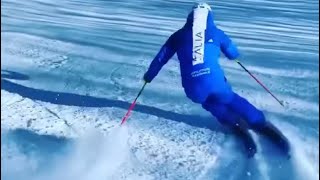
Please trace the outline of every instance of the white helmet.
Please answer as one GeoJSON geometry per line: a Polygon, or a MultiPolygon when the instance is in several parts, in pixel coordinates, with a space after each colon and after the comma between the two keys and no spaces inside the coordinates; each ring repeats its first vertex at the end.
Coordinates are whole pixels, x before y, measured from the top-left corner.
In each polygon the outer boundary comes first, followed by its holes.
{"type": "Polygon", "coordinates": [[[206,3],[198,3],[192,7],[194,8],[193,9],[201,8],[208,9],[206,10],[211,11],[211,7],[206,3]]]}

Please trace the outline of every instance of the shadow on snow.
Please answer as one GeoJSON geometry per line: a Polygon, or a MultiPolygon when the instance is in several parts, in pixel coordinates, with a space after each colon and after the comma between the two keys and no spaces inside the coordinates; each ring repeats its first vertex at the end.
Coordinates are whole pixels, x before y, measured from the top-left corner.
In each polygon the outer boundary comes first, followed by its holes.
{"type": "MultiPolygon", "coordinates": [[[[85,107],[114,107],[121,108],[126,110],[130,107],[130,103],[125,101],[101,98],[85,95],[73,94],[75,93],[57,92],[52,91],[37,89],[33,88],[24,86],[11,81],[8,79],[17,80],[29,80],[28,76],[23,74],[11,71],[6,70],[2,70],[1,77],[1,89],[13,93],[19,94],[20,96],[28,98],[33,100],[37,100],[54,104],[74,106],[85,107]]],[[[208,128],[215,131],[221,131],[221,125],[212,117],[203,117],[195,115],[189,115],[181,114],[165,110],[160,109],[155,107],[145,105],[137,104],[133,110],[136,111],[179,122],[182,122],[192,126],[203,128],[208,128]]]]}

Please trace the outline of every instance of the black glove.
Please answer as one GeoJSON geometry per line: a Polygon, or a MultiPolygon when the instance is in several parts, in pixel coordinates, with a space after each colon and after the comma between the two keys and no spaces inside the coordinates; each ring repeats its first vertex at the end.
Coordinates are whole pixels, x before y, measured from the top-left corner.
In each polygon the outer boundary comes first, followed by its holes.
{"type": "Polygon", "coordinates": [[[143,78],[145,82],[150,83],[152,81],[149,77],[147,72],[145,73],[143,78]]]}

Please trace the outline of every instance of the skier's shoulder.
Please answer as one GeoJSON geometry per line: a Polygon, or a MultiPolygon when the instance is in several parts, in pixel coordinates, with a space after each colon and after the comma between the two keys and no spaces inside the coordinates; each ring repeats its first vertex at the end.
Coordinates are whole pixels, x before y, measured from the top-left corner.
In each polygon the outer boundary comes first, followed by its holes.
{"type": "Polygon", "coordinates": [[[185,29],[181,28],[172,33],[171,37],[174,38],[179,39],[179,37],[180,37],[184,34],[184,30],[185,29]]]}
{"type": "Polygon", "coordinates": [[[217,26],[214,30],[217,35],[222,37],[226,36],[226,35],[225,31],[218,27],[217,26]]]}
{"type": "Polygon", "coordinates": [[[181,39],[183,39],[183,34],[184,34],[182,29],[180,29],[176,30],[176,31],[172,33],[168,39],[167,43],[168,43],[174,46],[175,47],[177,47],[178,46],[181,39]]]}

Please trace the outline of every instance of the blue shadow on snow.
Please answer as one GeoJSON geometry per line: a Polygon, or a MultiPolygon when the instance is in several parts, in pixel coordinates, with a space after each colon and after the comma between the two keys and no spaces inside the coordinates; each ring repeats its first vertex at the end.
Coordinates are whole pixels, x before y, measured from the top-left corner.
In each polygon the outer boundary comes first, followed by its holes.
{"type": "MultiPolygon", "coordinates": [[[[33,100],[37,100],[54,104],[74,106],[85,107],[115,107],[124,109],[128,110],[130,103],[128,102],[117,100],[102,98],[95,97],[86,95],[80,95],[71,93],[50,91],[32,88],[21,85],[8,80],[8,79],[19,80],[27,80],[30,78],[28,76],[23,74],[11,71],[6,70],[2,70],[1,77],[1,89],[13,93],[19,94],[19,95],[33,100]]],[[[160,117],[178,122],[182,122],[195,127],[206,128],[216,131],[224,131],[221,125],[212,117],[203,117],[195,115],[186,115],[164,110],[154,107],[143,105],[137,104],[134,110],[142,113],[154,115],[160,117]]]]}

